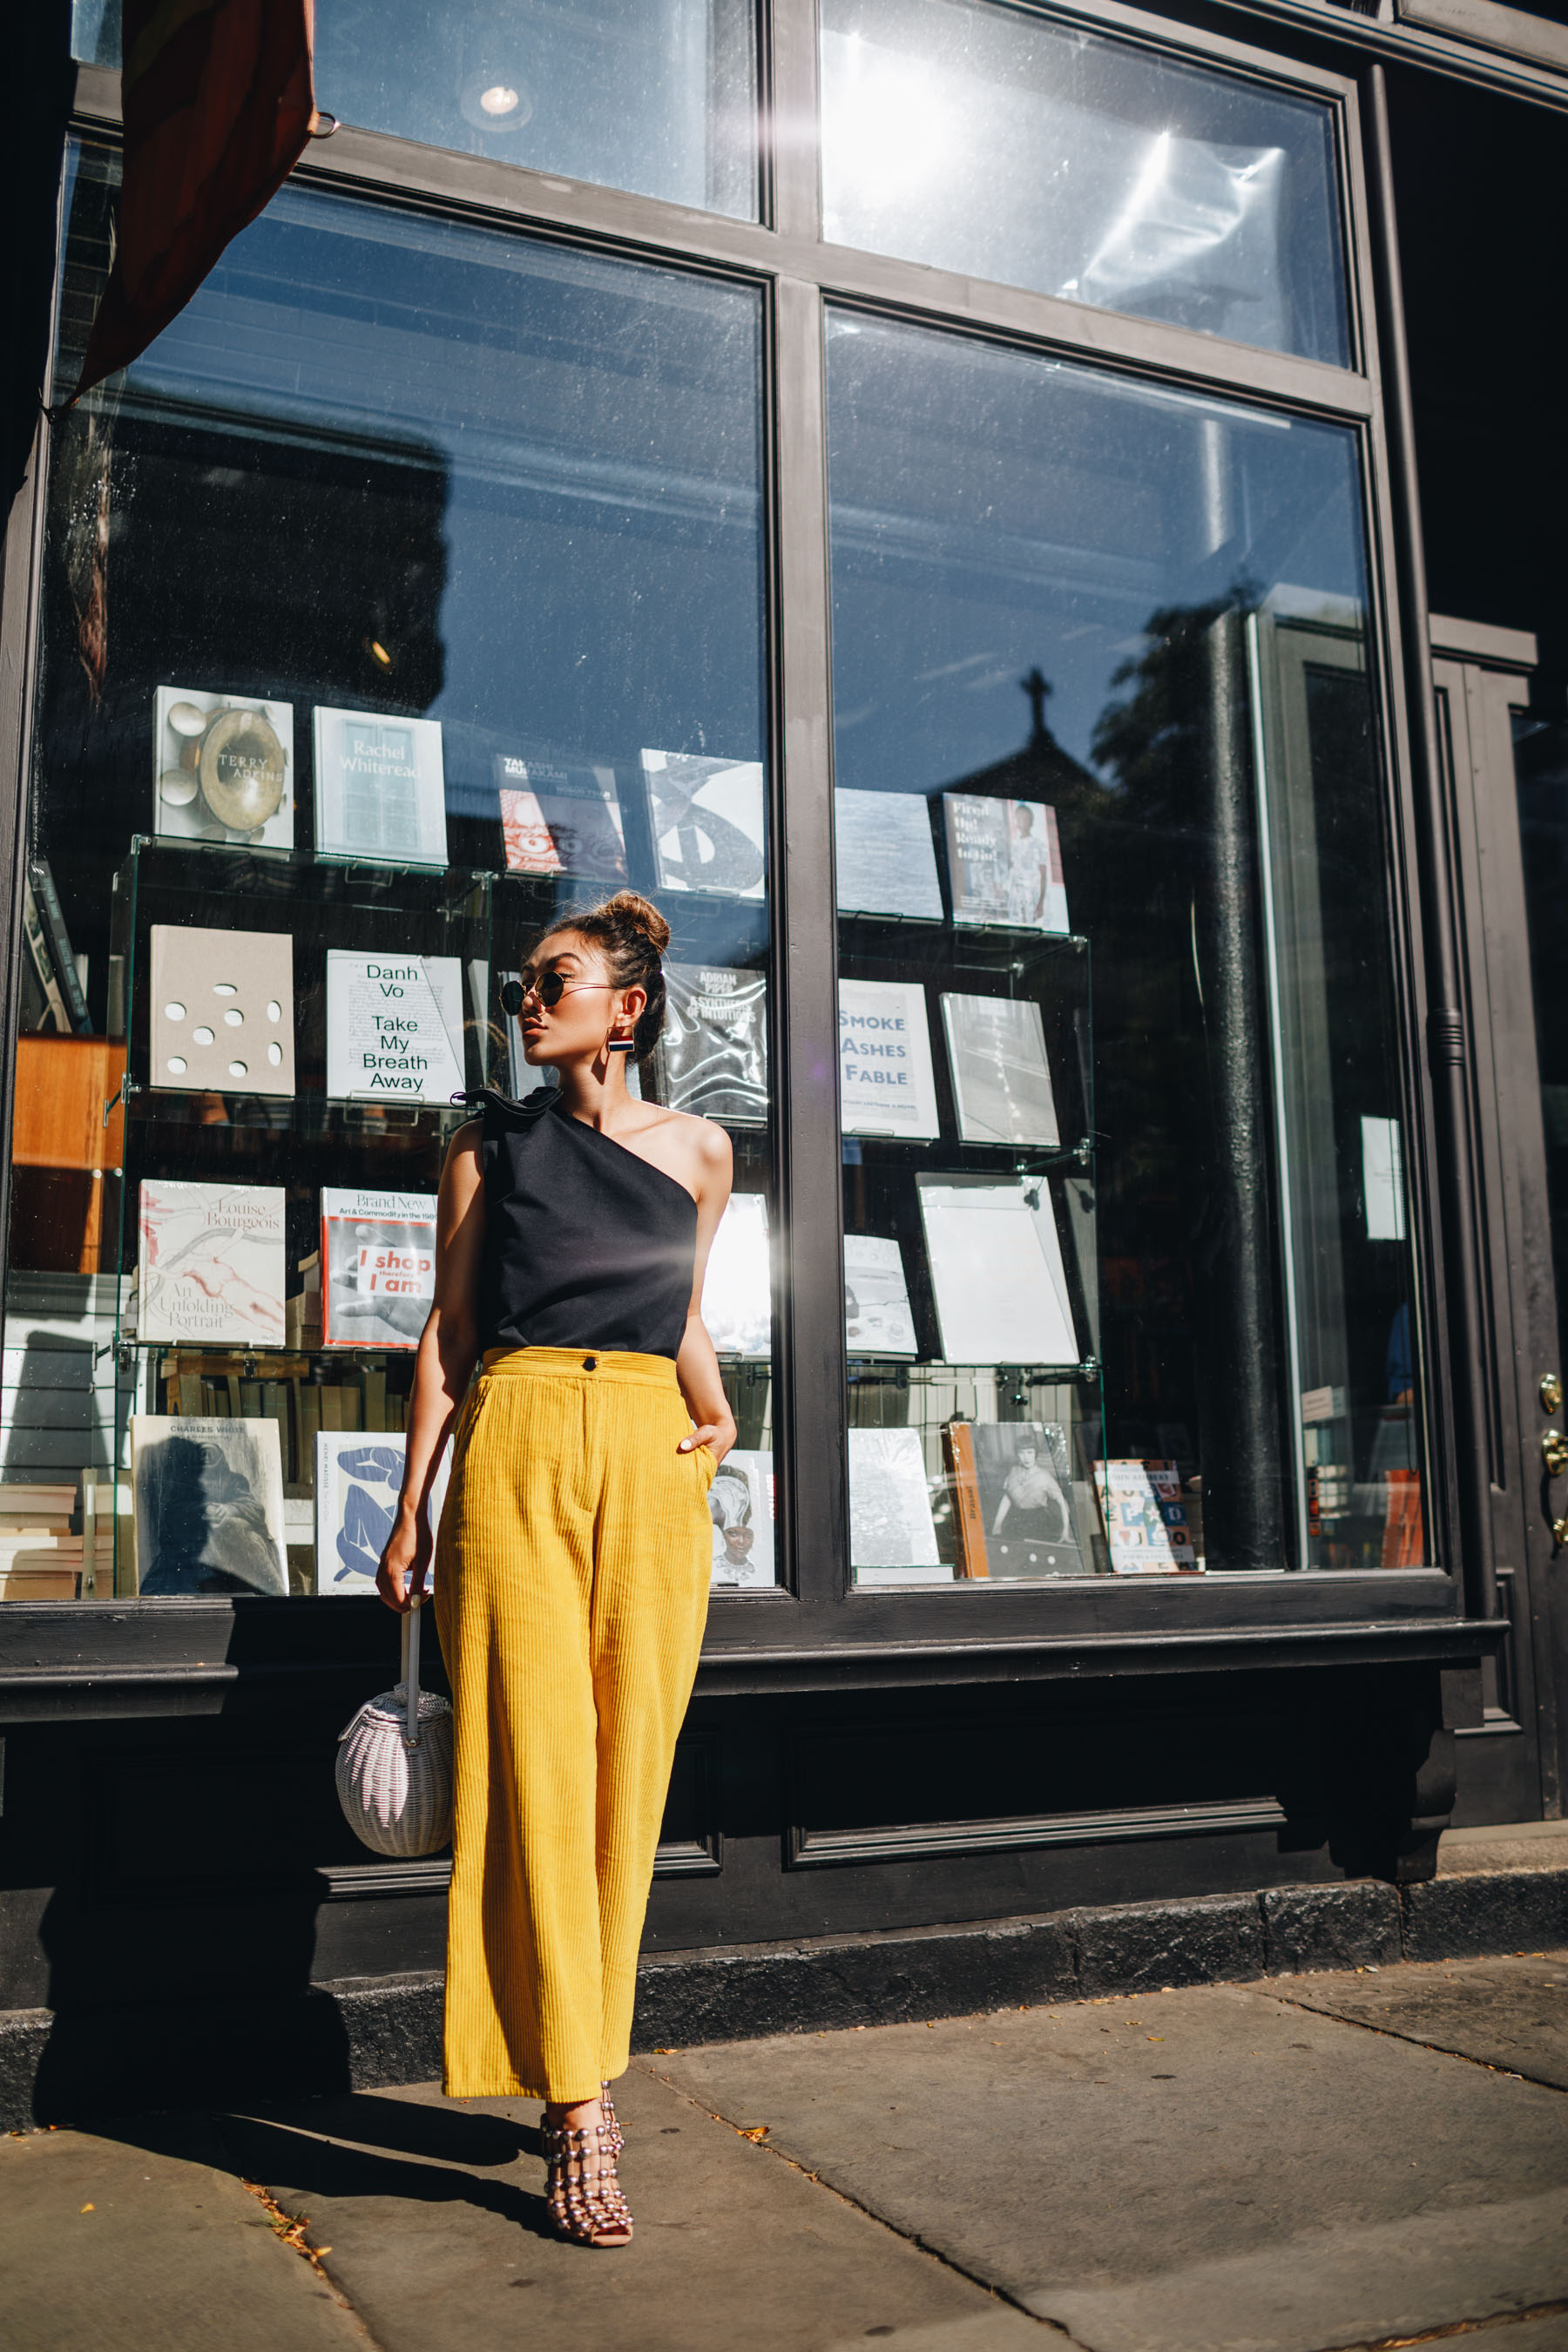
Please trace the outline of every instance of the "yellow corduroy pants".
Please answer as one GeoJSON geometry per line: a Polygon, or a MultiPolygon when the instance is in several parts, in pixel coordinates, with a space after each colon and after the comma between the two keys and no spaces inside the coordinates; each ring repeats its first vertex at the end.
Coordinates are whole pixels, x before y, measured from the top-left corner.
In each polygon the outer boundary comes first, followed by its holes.
{"type": "Polygon", "coordinates": [[[455,1812],[445,2012],[445,2089],[450,2096],[530,2095],[569,2104],[592,2098],[627,2065],[637,1956],[676,1741],[694,1681],[707,1608],[712,1542],[706,1498],[715,1463],[706,1448],[677,1452],[691,1423],[668,1358],[539,1347],[489,1352],[460,1417],[437,1550],[434,1607],[455,1704],[455,1812]]]}

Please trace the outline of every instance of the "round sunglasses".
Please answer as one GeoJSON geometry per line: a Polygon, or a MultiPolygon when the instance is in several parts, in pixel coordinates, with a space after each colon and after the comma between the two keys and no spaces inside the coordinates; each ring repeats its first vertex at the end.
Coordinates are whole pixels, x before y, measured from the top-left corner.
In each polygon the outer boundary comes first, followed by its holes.
{"type": "Polygon", "coordinates": [[[558,971],[551,970],[538,976],[526,986],[517,978],[507,979],[500,989],[500,1000],[506,1015],[513,1017],[520,1013],[528,996],[532,993],[544,1009],[553,1009],[566,993],[609,988],[610,982],[599,982],[569,984],[558,971]]]}

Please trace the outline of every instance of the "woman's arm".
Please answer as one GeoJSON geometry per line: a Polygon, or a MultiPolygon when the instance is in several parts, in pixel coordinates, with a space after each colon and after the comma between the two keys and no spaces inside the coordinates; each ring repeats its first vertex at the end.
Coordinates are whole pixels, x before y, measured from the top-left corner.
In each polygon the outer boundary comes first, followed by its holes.
{"type": "Polygon", "coordinates": [[[729,1137],[722,1129],[705,1121],[699,1149],[698,1218],[693,1290],[677,1363],[678,1380],[696,1427],[680,1444],[679,1450],[688,1452],[706,1444],[721,1462],[736,1440],[736,1425],[724,1391],[713,1343],[701,1319],[701,1301],[709,1254],[732,1185],[732,1152],[729,1137]]]}
{"type": "Polygon", "coordinates": [[[405,1474],[392,1533],[382,1556],[375,1582],[386,1605],[400,1612],[409,1607],[411,1592],[422,1593],[434,1541],[428,1519],[428,1491],[469,1381],[479,1350],[476,1302],[484,1236],[484,1202],[479,1150],[479,1123],[472,1120],[458,1131],[449,1149],[439,1188],[434,1301],[418,1346],[407,1423],[405,1474]]]}

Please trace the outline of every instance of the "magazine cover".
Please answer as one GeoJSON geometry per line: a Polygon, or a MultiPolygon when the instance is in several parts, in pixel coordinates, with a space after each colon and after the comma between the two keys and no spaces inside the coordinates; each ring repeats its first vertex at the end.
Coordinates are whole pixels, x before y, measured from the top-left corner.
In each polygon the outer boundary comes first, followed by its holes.
{"type": "Polygon", "coordinates": [[[952,1580],[952,1568],[941,1562],[921,1433],[917,1429],[851,1426],[847,1433],[851,1549],[851,1564],[858,1581],[895,1583],[952,1580]]]}
{"type": "Polygon", "coordinates": [[[847,1233],[844,1242],[847,1343],[851,1355],[914,1357],[917,1352],[915,1329],[899,1244],[895,1239],[847,1233]]]}
{"type": "Polygon", "coordinates": [[[704,1280],[701,1318],[718,1354],[765,1360],[771,1355],[772,1318],[771,1267],[766,1200],[760,1192],[731,1192],[710,1247],[704,1280]]]}
{"type": "Polygon", "coordinates": [[[593,877],[623,883],[626,877],[624,828],[613,770],[607,767],[563,767],[502,753],[495,758],[493,769],[500,798],[506,865],[509,871],[593,877]]]}
{"type": "Polygon", "coordinates": [[[868,982],[840,979],[838,995],[841,1123],[844,1133],[933,1139],[940,1128],[924,987],[917,982],[868,982]]]}
{"type": "Polygon", "coordinates": [[[315,847],[318,855],[330,857],[444,867],[447,862],[441,729],[438,721],[318,706],[313,710],[315,847]]]}
{"type": "Polygon", "coordinates": [[[1027,1423],[975,1423],[971,1428],[988,1570],[991,1579],[1080,1575],[1087,1572],[1074,1529],[1069,1456],[1066,1433],[1059,1425],[1027,1423]]]}
{"type": "Polygon", "coordinates": [[[295,836],[293,709],[290,703],[167,685],[155,689],[153,720],[154,832],[161,836],[292,849],[295,836]]]}
{"type": "Polygon", "coordinates": [[[293,940],[289,934],[153,924],[151,928],[150,1084],[153,1089],[291,1097],[295,1092],[293,940]]]}
{"type": "Polygon", "coordinates": [[[223,1184],[143,1179],[140,1187],[138,1273],[140,1339],[213,1346],[282,1347],[284,1340],[284,1190],[280,1187],[223,1184]]]}
{"type": "Polygon", "coordinates": [[[1195,1570],[1196,1560],[1175,1462],[1168,1460],[1112,1459],[1095,1465],[1095,1483],[1100,1502],[1113,1573],[1195,1570]]]}
{"type": "Polygon", "coordinates": [[[130,1426],[138,1589],[144,1597],[259,1593],[283,1597],[288,1592],[279,1430],[276,1420],[269,1418],[216,1418],[132,1414],[130,1426]]]}
{"type": "Polygon", "coordinates": [[[654,1061],[659,1099],[671,1107],[736,1126],[765,1126],[768,1111],[765,980],[763,973],[724,967],[694,967],[667,962],[664,967],[667,992],[666,1023],[654,1061]]]}
{"type": "Polygon", "coordinates": [[[1032,1001],[942,992],[941,1003],[961,1137],[964,1141],[1056,1148],[1060,1139],[1039,1006],[1032,1001]]]}
{"type": "Polygon", "coordinates": [[[835,791],[837,902],[839,912],[942,922],[942,908],[928,800],[921,795],[842,788],[835,791]]]}
{"type": "Polygon", "coordinates": [[[705,891],[753,899],[763,898],[765,871],[763,772],[760,761],[744,762],[646,749],[640,752],[660,888],[705,891]]]}
{"type": "Polygon", "coordinates": [[[1055,811],[1045,804],[967,794],[943,793],[950,883],[955,926],[1013,926],[1065,935],[1069,931],[1065,883],[1055,811]]]}
{"type": "Polygon", "coordinates": [[[413,1349],[416,1346],[434,1299],[437,1195],[325,1188],[321,1192],[322,1347],[327,1348],[368,1347],[413,1349]]]}
{"type": "MultiPolygon", "coordinates": [[[[336,1597],[374,1596],[380,1558],[391,1533],[404,1471],[406,1441],[405,1435],[318,1431],[315,1443],[316,1591],[319,1595],[336,1597]]],[[[450,1472],[451,1450],[449,1442],[437,1468],[428,1504],[432,1537],[438,1528],[450,1472]]],[[[434,1589],[434,1560],[426,1580],[427,1592],[434,1589]]]]}
{"type": "Polygon", "coordinates": [[[709,1492],[708,1502],[713,1530],[710,1582],[714,1588],[770,1588],[776,1582],[773,1552],[774,1491],[772,1453],[732,1450],[720,1465],[709,1492]]]}
{"type": "Polygon", "coordinates": [[[406,1100],[447,1106],[465,1087],[461,962],[459,958],[434,956],[370,957],[345,950],[327,950],[327,1096],[335,1100],[406,1100]]]}

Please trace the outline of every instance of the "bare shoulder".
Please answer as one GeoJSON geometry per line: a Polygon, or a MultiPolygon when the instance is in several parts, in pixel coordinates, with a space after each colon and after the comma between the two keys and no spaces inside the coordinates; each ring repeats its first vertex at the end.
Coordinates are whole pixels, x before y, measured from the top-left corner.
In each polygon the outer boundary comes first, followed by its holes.
{"type": "Polygon", "coordinates": [[[670,1172],[678,1172],[689,1188],[700,1192],[719,1181],[727,1181],[732,1168],[732,1150],[727,1131],[714,1121],[659,1105],[647,1105],[651,1116],[641,1124],[641,1133],[648,1139],[648,1157],[670,1172]]]}
{"type": "Polygon", "coordinates": [[[451,1136],[447,1151],[447,1165],[454,1165],[461,1159],[477,1157],[482,1136],[482,1121],[476,1118],[463,1123],[451,1136]]]}

